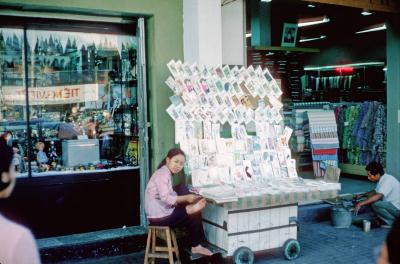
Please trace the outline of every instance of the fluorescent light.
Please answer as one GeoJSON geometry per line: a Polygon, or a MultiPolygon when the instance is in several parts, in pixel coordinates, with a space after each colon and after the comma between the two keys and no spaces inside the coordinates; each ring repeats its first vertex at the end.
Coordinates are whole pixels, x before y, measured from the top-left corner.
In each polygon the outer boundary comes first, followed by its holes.
{"type": "Polygon", "coordinates": [[[317,40],[324,39],[326,38],[326,35],[320,35],[322,36],[311,38],[302,38],[298,41],[301,42],[305,42],[317,40]]]}
{"type": "Polygon", "coordinates": [[[330,69],[334,69],[340,67],[351,67],[370,66],[383,66],[386,64],[383,62],[365,62],[363,63],[356,63],[340,65],[334,65],[320,66],[316,67],[312,66],[304,67],[304,70],[307,71],[317,70],[330,69]]]}
{"type": "Polygon", "coordinates": [[[271,2],[273,0],[261,0],[261,2],[271,2]]]}
{"type": "Polygon", "coordinates": [[[376,26],[374,27],[359,31],[355,32],[355,34],[359,34],[364,33],[377,31],[386,30],[386,24],[384,24],[382,25],[376,26]]]}
{"type": "Polygon", "coordinates": [[[246,33],[246,38],[248,38],[252,36],[252,33],[246,33]]]}
{"type": "Polygon", "coordinates": [[[315,8],[316,6],[313,4],[308,4],[307,7],[311,8],[315,8]]]}
{"type": "Polygon", "coordinates": [[[360,13],[364,16],[368,16],[372,14],[373,13],[367,10],[364,10],[360,13]]]}
{"type": "Polygon", "coordinates": [[[316,20],[311,20],[303,22],[300,22],[298,23],[298,27],[303,27],[319,24],[326,23],[330,21],[331,20],[327,17],[323,17],[322,19],[316,20]]]}

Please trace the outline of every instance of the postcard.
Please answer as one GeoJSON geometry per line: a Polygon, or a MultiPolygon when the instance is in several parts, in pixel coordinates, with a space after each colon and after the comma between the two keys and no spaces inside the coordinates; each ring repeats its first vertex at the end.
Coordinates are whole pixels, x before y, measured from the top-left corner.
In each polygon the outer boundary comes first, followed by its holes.
{"type": "Polygon", "coordinates": [[[245,85],[249,92],[251,96],[256,97],[257,95],[256,93],[255,95],[255,90],[254,83],[252,81],[249,81],[245,82],[245,85]]]}
{"type": "Polygon", "coordinates": [[[181,118],[180,113],[179,113],[174,105],[170,105],[166,110],[166,111],[174,121],[176,121],[180,119],[181,118]]]}
{"type": "Polygon", "coordinates": [[[222,125],[224,125],[227,121],[227,117],[224,112],[224,111],[219,109],[219,110],[216,111],[216,115],[217,121],[218,122],[222,125]]]}
{"type": "Polygon", "coordinates": [[[181,105],[183,105],[183,103],[181,97],[177,95],[172,95],[174,96],[170,96],[169,99],[173,105],[177,107],[181,105]]]}
{"type": "Polygon", "coordinates": [[[260,169],[262,177],[264,180],[269,181],[273,180],[274,177],[272,167],[270,163],[261,163],[260,165],[260,169]]]}
{"type": "Polygon", "coordinates": [[[234,103],[231,100],[230,95],[226,94],[221,96],[223,99],[223,101],[227,107],[232,108],[234,107],[234,103]]]}
{"type": "Polygon", "coordinates": [[[214,79],[210,78],[208,80],[207,78],[207,83],[209,88],[210,94],[216,94],[218,91],[216,86],[215,83],[214,79]]]}
{"type": "Polygon", "coordinates": [[[181,133],[183,139],[187,140],[195,138],[194,131],[194,127],[192,122],[188,121],[183,121],[183,128],[184,129],[181,133]]]}
{"type": "Polygon", "coordinates": [[[257,78],[262,78],[263,76],[264,78],[263,73],[262,69],[260,65],[258,65],[255,70],[255,72],[257,76],[257,78]]]}
{"type": "Polygon", "coordinates": [[[179,74],[175,66],[175,62],[174,60],[170,60],[167,64],[167,66],[171,74],[175,77],[179,76],[179,74]]]}
{"type": "Polygon", "coordinates": [[[273,93],[271,88],[269,84],[270,83],[265,82],[264,81],[262,85],[264,92],[264,94],[267,95],[274,95],[274,93],[273,93]]]}
{"type": "Polygon", "coordinates": [[[208,94],[210,90],[209,91],[209,87],[207,83],[207,79],[204,78],[200,78],[198,81],[198,86],[203,93],[208,94]]]}
{"type": "Polygon", "coordinates": [[[236,140],[234,144],[235,146],[235,152],[244,153],[248,152],[247,151],[247,146],[245,138],[244,140],[236,140]]]}
{"type": "Polygon", "coordinates": [[[221,67],[216,67],[214,70],[215,74],[221,79],[225,78],[226,76],[224,74],[223,69],[222,71],[221,67]]]}
{"type": "Polygon", "coordinates": [[[218,106],[222,106],[225,107],[223,98],[222,97],[220,94],[215,94],[214,96],[215,100],[218,104],[218,106]]]}
{"type": "Polygon", "coordinates": [[[251,65],[247,68],[247,72],[248,74],[251,78],[255,78],[256,76],[256,74],[252,65],[251,65]]]}
{"type": "Polygon", "coordinates": [[[234,124],[235,126],[236,121],[236,117],[232,110],[228,108],[226,108],[225,110],[224,108],[224,113],[227,118],[227,122],[231,125],[231,128],[234,124]]]}
{"type": "Polygon", "coordinates": [[[209,121],[204,121],[203,124],[203,138],[206,139],[212,139],[212,123],[209,121]]]}
{"type": "Polygon", "coordinates": [[[268,83],[270,83],[273,79],[272,75],[271,74],[268,69],[269,68],[265,68],[263,72],[264,76],[268,83]]]}
{"type": "Polygon", "coordinates": [[[247,87],[247,81],[243,81],[239,83],[239,86],[242,91],[242,94],[246,95],[250,95],[250,92],[247,87]]]}
{"type": "Polygon", "coordinates": [[[184,75],[190,78],[193,74],[191,68],[190,70],[190,65],[186,64],[188,63],[183,63],[182,67],[184,72],[184,75]]]}
{"type": "Polygon", "coordinates": [[[224,91],[224,88],[222,83],[220,79],[216,79],[214,83],[215,83],[215,86],[218,92],[221,93],[224,91]]]}
{"type": "Polygon", "coordinates": [[[193,121],[192,124],[193,124],[194,132],[194,137],[198,139],[202,139],[203,135],[203,129],[202,122],[197,121],[193,121]]]}
{"type": "Polygon", "coordinates": [[[274,96],[269,95],[268,96],[267,95],[269,102],[273,108],[277,108],[278,110],[282,108],[283,106],[282,102],[279,100],[274,96]]]}
{"type": "Polygon", "coordinates": [[[195,75],[200,75],[201,73],[199,68],[197,64],[198,63],[195,63],[191,65],[190,68],[190,69],[194,76],[195,75]]]}
{"type": "Polygon", "coordinates": [[[289,141],[291,136],[293,132],[293,129],[289,127],[285,126],[283,133],[286,139],[286,144],[289,144],[289,141]]]}
{"type": "Polygon", "coordinates": [[[189,155],[199,155],[200,153],[199,154],[198,140],[196,139],[191,139],[187,141],[189,146],[189,155]]]}
{"type": "Polygon", "coordinates": [[[240,87],[238,83],[239,82],[234,81],[233,83],[232,81],[232,85],[234,92],[235,90],[236,95],[239,96],[243,95],[243,92],[240,87]]]}
{"type": "Polygon", "coordinates": [[[231,83],[226,79],[224,79],[223,81],[222,79],[224,90],[226,93],[230,94],[232,89],[233,89],[231,83]]]}
{"type": "Polygon", "coordinates": [[[184,71],[183,69],[182,62],[179,60],[175,62],[175,68],[179,76],[184,75],[184,71]]]}
{"type": "Polygon", "coordinates": [[[233,108],[237,123],[239,123],[240,124],[245,122],[246,120],[245,121],[244,116],[245,110],[241,107],[236,107],[234,108],[233,108]]]}
{"type": "Polygon", "coordinates": [[[288,177],[291,178],[298,178],[298,175],[296,169],[296,160],[294,159],[289,159],[286,164],[288,171],[288,177]]]}
{"type": "Polygon", "coordinates": [[[221,125],[218,123],[213,123],[212,126],[212,138],[215,139],[220,139],[220,137],[221,125]]]}
{"type": "Polygon", "coordinates": [[[274,178],[277,180],[281,178],[281,174],[279,161],[278,158],[274,158],[274,160],[272,162],[272,167],[274,175],[274,178]]]}
{"type": "MultiPolygon", "coordinates": [[[[180,147],[181,149],[184,153],[189,154],[190,149],[189,146],[188,140],[183,139],[183,137],[180,138],[180,139],[177,140],[179,141],[175,141],[180,143],[179,144],[180,147]]],[[[175,143],[177,144],[178,144],[178,143],[175,143]]]]}
{"type": "MultiPolygon", "coordinates": [[[[185,107],[175,107],[175,110],[182,119],[188,121],[193,121],[193,117],[189,109],[190,108],[186,109],[185,107]]],[[[167,110],[168,112],[168,107],[167,110]]]]}
{"type": "Polygon", "coordinates": [[[282,94],[283,93],[275,80],[274,79],[271,83],[270,81],[270,87],[275,96],[275,97],[279,98],[282,94]]]}
{"type": "Polygon", "coordinates": [[[204,93],[200,93],[199,95],[198,93],[198,97],[201,104],[201,107],[207,107],[209,106],[209,102],[206,95],[204,93]]]}
{"type": "Polygon", "coordinates": [[[233,153],[235,149],[234,139],[232,138],[226,138],[225,140],[226,148],[226,152],[229,153],[233,153]]]}
{"type": "Polygon", "coordinates": [[[217,151],[220,155],[221,154],[227,153],[227,150],[225,140],[224,138],[219,138],[217,139],[216,140],[217,151]]]}
{"type": "Polygon", "coordinates": [[[232,95],[234,96],[231,96],[231,99],[233,103],[234,107],[239,107],[241,104],[239,99],[236,95],[232,95]]]}
{"type": "Polygon", "coordinates": [[[261,138],[265,138],[267,136],[265,130],[265,124],[262,122],[256,122],[256,135],[261,138]]]}
{"type": "Polygon", "coordinates": [[[222,69],[226,78],[230,78],[231,76],[231,71],[229,67],[229,65],[225,65],[222,69]]]}
{"type": "Polygon", "coordinates": [[[263,85],[263,82],[259,83],[255,86],[256,91],[255,89],[255,91],[258,96],[262,99],[266,96],[266,92],[263,85]]]}
{"type": "Polygon", "coordinates": [[[204,78],[208,78],[211,77],[211,74],[207,67],[204,65],[203,65],[200,71],[201,72],[201,76],[204,78]]]}
{"type": "Polygon", "coordinates": [[[234,66],[231,70],[231,74],[233,78],[237,79],[239,78],[239,74],[240,74],[238,66],[234,66]]]}
{"type": "Polygon", "coordinates": [[[207,94],[206,96],[208,103],[207,105],[211,108],[214,108],[220,105],[218,103],[216,100],[216,99],[213,94],[209,93],[211,94],[207,94]]]}
{"type": "Polygon", "coordinates": [[[196,111],[197,116],[202,120],[199,121],[207,121],[208,119],[208,118],[201,108],[198,108],[196,111]]]}
{"type": "Polygon", "coordinates": [[[184,81],[185,88],[188,93],[192,92],[194,89],[193,85],[190,79],[189,78],[185,78],[184,81]]]}
{"type": "Polygon", "coordinates": [[[176,94],[179,94],[179,90],[181,90],[176,88],[178,88],[176,84],[175,83],[175,79],[174,81],[173,77],[169,76],[165,82],[168,87],[176,94]]]}
{"type": "Polygon", "coordinates": [[[240,182],[244,180],[246,176],[245,171],[245,170],[244,166],[236,166],[232,168],[231,173],[231,178],[236,182],[240,182]]]}

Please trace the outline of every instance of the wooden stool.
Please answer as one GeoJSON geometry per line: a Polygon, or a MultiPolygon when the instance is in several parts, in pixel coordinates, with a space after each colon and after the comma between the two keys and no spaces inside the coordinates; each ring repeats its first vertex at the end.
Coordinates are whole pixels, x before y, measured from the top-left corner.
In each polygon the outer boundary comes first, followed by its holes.
{"type": "Polygon", "coordinates": [[[145,253],[144,264],[148,264],[149,257],[151,259],[150,263],[155,263],[155,258],[162,258],[169,259],[169,264],[174,264],[173,253],[175,253],[177,259],[177,263],[181,264],[180,259],[179,252],[176,237],[174,230],[167,226],[149,226],[146,249],[145,253]],[[157,237],[158,237],[166,241],[167,247],[163,246],[163,247],[156,245],[156,241],[157,237]],[[150,242],[151,244],[151,254],[150,251],[150,242]],[[167,253],[158,253],[160,252],[169,252],[167,253]]]}

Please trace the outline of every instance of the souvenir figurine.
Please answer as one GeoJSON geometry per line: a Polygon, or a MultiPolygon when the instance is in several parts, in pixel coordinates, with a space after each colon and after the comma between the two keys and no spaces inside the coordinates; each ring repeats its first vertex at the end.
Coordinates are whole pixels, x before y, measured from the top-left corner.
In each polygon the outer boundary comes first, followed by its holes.
{"type": "Polygon", "coordinates": [[[13,147],[13,152],[12,165],[15,166],[15,170],[18,172],[19,172],[21,161],[21,155],[17,152],[19,152],[19,149],[17,147],[13,147]]]}
{"type": "Polygon", "coordinates": [[[45,152],[44,151],[45,144],[42,142],[37,142],[35,146],[38,151],[36,155],[37,158],[37,162],[40,164],[47,164],[48,160],[48,158],[45,152]]]}

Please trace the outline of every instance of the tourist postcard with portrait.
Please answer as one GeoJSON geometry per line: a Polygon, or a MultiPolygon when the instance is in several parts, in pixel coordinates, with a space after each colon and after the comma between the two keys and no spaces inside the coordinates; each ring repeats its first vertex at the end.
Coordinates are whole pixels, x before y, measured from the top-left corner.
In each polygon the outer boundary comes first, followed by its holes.
{"type": "Polygon", "coordinates": [[[293,23],[284,23],[283,28],[282,38],[281,45],[283,47],[295,47],[296,45],[296,37],[297,35],[298,25],[293,23]]]}

